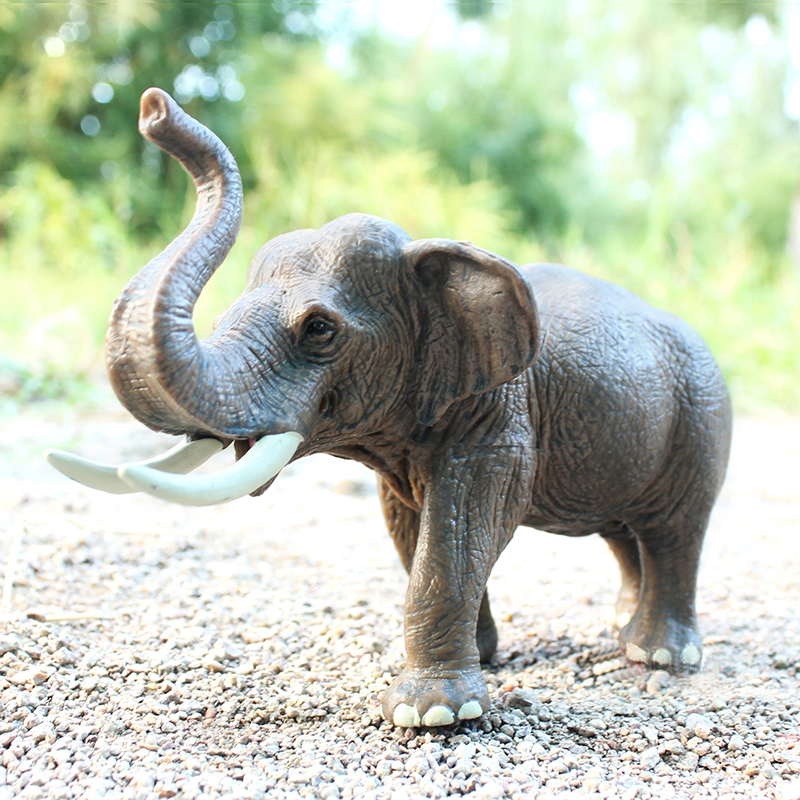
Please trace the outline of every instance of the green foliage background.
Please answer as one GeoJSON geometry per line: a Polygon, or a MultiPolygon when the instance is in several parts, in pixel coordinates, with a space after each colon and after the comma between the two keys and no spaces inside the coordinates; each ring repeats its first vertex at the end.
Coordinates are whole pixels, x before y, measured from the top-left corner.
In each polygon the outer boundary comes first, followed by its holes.
{"type": "Polygon", "coordinates": [[[393,219],[413,235],[469,239],[521,262],[556,259],[625,286],[688,320],[708,339],[729,379],[738,407],[800,409],[800,271],[786,252],[790,211],[800,175],[800,67],[791,4],[711,2],[614,4],[575,0],[563,3],[462,2],[441,6],[416,37],[403,37],[351,4],[205,2],[0,4],[0,394],[6,408],[48,397],[79,397],[102,368],[102,338],[112,301],[130,276],[172,239],[191,214],[195,199],[183,170],[137,135],[138,97],[151,84],[164,88],[226,141],[240,163],[247,193],[243,231],[234,252],[202,296],[196,322],[201,333],[240,289],[249,257],[267,239],[286,230],[319,225],[356,209],[393,219]]]}

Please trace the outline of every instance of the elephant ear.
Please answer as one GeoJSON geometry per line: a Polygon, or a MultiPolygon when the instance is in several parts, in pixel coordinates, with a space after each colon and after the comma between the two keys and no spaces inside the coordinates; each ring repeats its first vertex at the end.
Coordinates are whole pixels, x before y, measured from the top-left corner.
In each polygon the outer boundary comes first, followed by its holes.
{"type": "Polygon", "coordinates": [[[421,290],[420,332],[412,390],[418,418],[425,426],[435,423],[453,402],[471,395],[488,391],[514,378],[531,365],[538,353],[540,332],[537,308],[529,287],[514,263],[466,242],[457,242],[445,239],[429,239],[410,242],[403,247],[402,254],[421,290]]]}

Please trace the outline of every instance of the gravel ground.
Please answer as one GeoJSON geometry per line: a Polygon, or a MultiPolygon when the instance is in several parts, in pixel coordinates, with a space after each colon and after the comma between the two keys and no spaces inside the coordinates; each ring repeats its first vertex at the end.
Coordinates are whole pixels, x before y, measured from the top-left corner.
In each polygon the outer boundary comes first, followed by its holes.
{"type": "Polygon", "coordinates": [[[113,497],[86,490],[51,471],[38,455],[45,446],[61,446],[104,461],[141,458],[163,449],[167,438],[148,432],[115,410],[83,417],[52,409],[0,421],[0,566],[7,577],[2,598],[5,621],[0,628],[0,799],[32,798],[441,798],[719,798],[750,797],[800,800],[800,604],[798,600],[800,418],[738,418],[730,476],[712,522],[702,566],[699,607],[707,654],[702,674],[684,679],[626,668],[617,657],[611,621],[618,580],[615,561],[597,536],[577,541],[521,528],[496,568],[489,587],[501,631],[495,665],[485,671],[495,708],[482,719],[444,729],[395,729],[379,717],[378,696],[403,663],[401,615],[406,579],[383,526],[371,474],[359,465],[316,456],[289,467],[264,497],[206,509],[182,509],[139,495],[113,497]]]}

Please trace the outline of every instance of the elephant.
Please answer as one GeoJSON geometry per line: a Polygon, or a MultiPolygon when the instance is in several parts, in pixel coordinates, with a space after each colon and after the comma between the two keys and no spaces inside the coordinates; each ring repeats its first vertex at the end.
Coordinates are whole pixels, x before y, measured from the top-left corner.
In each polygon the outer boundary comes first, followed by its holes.
{"type": "Polygon", "coordinates": [[[250,263],[244,292],[219,319],[211,335],[199,341],[191,319],[198,296],[233,244],[241,222],[243,189],[236,163],[223,143],[160,89],[148,89],[141,98],[140,132],[181,163],[196,183],[197,209],[187,228],[128,283],[113,307],[105,343],[110,381],[121,402],[138,420],[155,430],[186,437],[185,444],[150,462],[105,467],[55,450],[47,458],[69,476],[110,492],[143,491],[170,501],[201,505],[262,493],[287,463],[316,452],[359,461],[376,472],[384,519],[409,578],[403,623],[407,663],[382,696],[382,715],[398,726],[440,726],[478,717],[491,707],[481,667],[496,651],[497,637],[486,588],[491,569],[520,525],[571,537],[598,533],[608,543],[621,568],[619,641],[626,659],[647,668],[692,674],[701,667],[702,653],[695,603],[698,566],[705,532],[727,468],[731,433],[731,401],[721,372],[705,343],[689,325],[621,288],[554,263],[519,265],[470,243],[442,238],[415,240],[393,222],[355,212],[321,226],[279,235],[261,248],[250,263]],[[213,475],[183,474],[231,443],[237,462],[213,475]]]}

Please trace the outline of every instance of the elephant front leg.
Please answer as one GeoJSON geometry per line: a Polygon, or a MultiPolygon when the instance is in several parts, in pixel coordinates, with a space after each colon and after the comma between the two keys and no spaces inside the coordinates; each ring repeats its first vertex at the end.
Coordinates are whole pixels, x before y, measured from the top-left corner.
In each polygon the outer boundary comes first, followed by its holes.
{"type": "MultiPolygon", "coordinates": [[[[420,512],[411,508],[401,501],[385,480],[379,476],[378,481],[378,491],[387,527],[404,568],[410,573],[419,535],[420,519],[420,512]]],[[[481,664],[489,664],[496,650],[498,642],[498,633],[492,614],[487,590],[485,590],[481,601],[477,625],[476,637],[481,664]]]]}
{"type": "Polygon", "coordinates": [[[519,477],[519,473],[507,464],[484,458],[476,464],[468,459],[450,459],[426,485],[424,506],[420,516],[418,537],[411,566],[405,616],[406,667],[385,693],[382,703],[383,716],[400,726],[439,726],[479,716],[491,706],[487,689],[480,668],[480,652],[476,638],[482,609],[488,614],[488,602],[484,602],[486,584],[493,565],[512,535],[521,515],[517,510],[521,504],[512,498],[525,492],[520,485],[512,485],[512,476],[519,477]]]}

